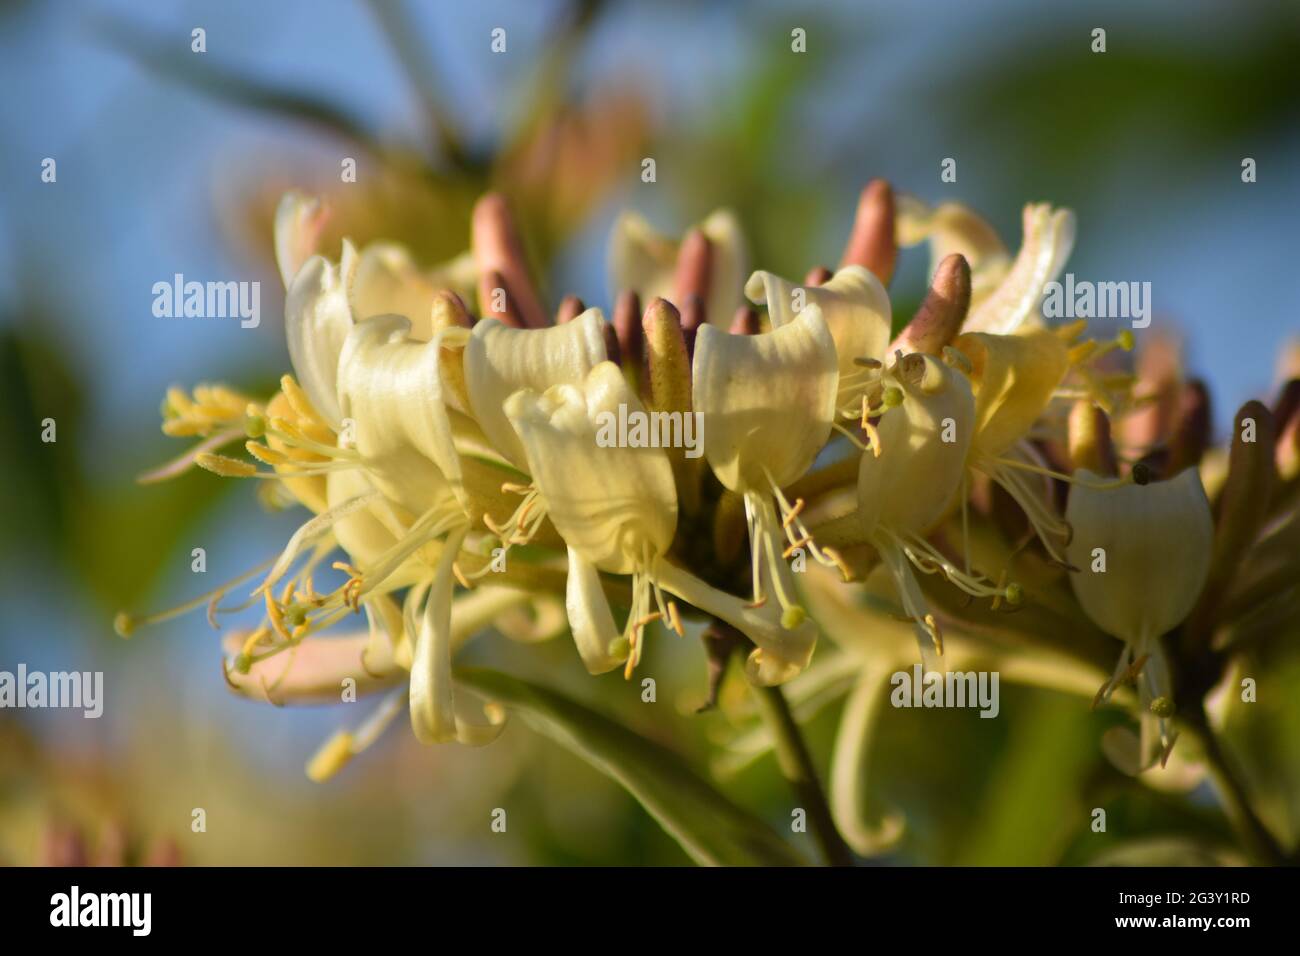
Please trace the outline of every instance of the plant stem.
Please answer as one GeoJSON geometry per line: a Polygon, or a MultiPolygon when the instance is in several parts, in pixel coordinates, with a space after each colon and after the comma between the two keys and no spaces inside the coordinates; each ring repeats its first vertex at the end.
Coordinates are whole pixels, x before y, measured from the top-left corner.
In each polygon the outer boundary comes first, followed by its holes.
{"type": "Polygon", "coordinates": [[[776,756],[782,774],[791,785],[811,820],[813,831],[829,866],[853,866],[853,854],[835,827],[829,806],[813,765],[808,749],[783,693],[779,687],[755,688],[760,710],[773,736],[776,756]]]}
{"type": "Polygon", "coordinates": [[[1221,795],[1228,817],[1240,834],[1249,851],[1267,865],[1284,865],[1287,859],[1284,851],[1253,809],[1242,778],[1232,763],[1202,713],[1197,719],[1191,722],[1191,729],[1201,744],[1209,770],[1221,795]]]}

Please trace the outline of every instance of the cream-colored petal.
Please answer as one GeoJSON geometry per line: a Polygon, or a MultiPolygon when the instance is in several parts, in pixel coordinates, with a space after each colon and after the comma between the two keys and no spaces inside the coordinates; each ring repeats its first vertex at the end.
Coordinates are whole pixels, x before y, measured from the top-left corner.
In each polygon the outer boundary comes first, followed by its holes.
{"type": "Polygon", "coordinates": [[[933,356],[912,353],[889,370],[882,379],[886,387],[899,387],[905,395],[901,404],[885,411],[877,426],[881,447],[879,456],[866,452],[860,458],[858,487],[859,513],[865,535],[871,535],[879,525],[895,533],[923,533],[944,513],[959,487],[974,432],[975,404],[968,379],[933,356]]]}
{"type": "Polygon", "coordinates": [[[676,492],[669,458],[663,448],[618,446],[616,425],[622,405],[629,416],[647,414],[615,364],[606,361],[596,366],[581,385],[554,385],[541,394],[530,390],[518,390],[505,404],[505,412],[520,440],[527,466],[551,520],[568,545],[596,566],[612,573],[631,573],[641,562],[645,547],[657,555],[666,552],[675,533],[677,512],[676,492]]]}
{"type": "Polygon", "coordinates": [[[396,315],[375,316],[355,326],[344,347],[339,366],[338,393],[342,416],[350,421],[353,442],[377,488],[416,516],[445,499],[449,489],[460,494],[462,472],[453,439],[453,414],[445,406],[439,353],[443,343],[467,337],[463,329],[442,330],[428,343],[409,338],[410,322],[396,315]]]}
{"type": "Polygon", "coordinates": [[[1009,334],[1027,323],[1036,325],[1040,320],[1040,305],[1046,283],[1057,280],[1073,247],[1076,229],[1075,213],[1067,209],[1053,209],[1046,203],[1025,206],[1023,218],[1024,234],[1021,247],[1013,264],[998,287],[979,306],[973,306],[964,327],[966,331],[1009,334]]]}
{"type": "Polygon", "coordinates": [[[508,460],[519,467],[524,467],[525,459],[523,448],[503,408],[505,401],[521,388],[541,393],[554,385],[583,383],[593,367],[606,360],[603,317],[600,309],[590,309],[570,322],[549,328],[527,329],[509,327],[495,320],[483,319],[475,325],[463,355],[466,386],[473,414],[492,445],[508,460]]]}
{"type": "Polygon", "coordinates": [[[888,697],[893,662],[883,658],[865,664],[861,675],[845,704],[835,742],[831,765],[829,795],[832,813],[838,829],[855,852],[864,856],[876,856],[888,851],[901,837],[904,827],[903,817],[895,812],[884,813],[876,822],[870,819],[867,796],[869,775],[870,748],[881,704],[888,697]]]}
{"type": "Polygon", "coordinates": [[[346,291],[356,262],[349,245],[345,244],[342,261],[337,267],[321,256],[310,257],[295,276],[289,287],[285,308],[285,324],[288,347],[296,378],[315,408],[337,432],[341,418],[337,390],[339,357],[353,324],[346,291]]]}
{"type": "MultiPolygon", "coordinates": [[[[364,509],[350,514],[333,523],[332,531],[340,547],[347,553],[352,565],[363,568],[373,566],[379,557],[396,544],[406,530],[400,517],[388,501],[380,500],[364,509]]],[[[326,476],[328,505],[332,508],[372,490],[374,486],[362,469],[335,471],[326,476]]],[[[411,556],[386,582],[386,587],[397,588],[413,584],[428,572],[427,566],[416,556],[411,556]]]]}
{"type": "Polygon", "coordinates": [[[1074,531],[1066,553],[1071,564],[1081,570],[1070,574],[1070,582],[1083,610],[1102,630],[1140,648],[1145,641],[1156,638],[1178,625],[1193,608],[1208,574],[1214,531],[1209,504],[1195,468],[1190,468],[1165,481],[1100,488],[1088,487],[1108,480],[1082,469],[1074,475],[1079,481],[1071,486],[1065,517],[1074,531]]]}
{"type": "Polygon", "coordinates": [[[290,288],[294,279],[308,259],[317,253],[319,236],[326,217],[325,210],[319,199],[307,196],[297,191],[291,191],[284,195],[277,206],[274,225],[274,244],[277,263],[286,291],[290,288]]]}
{"type": "MultiPolygon", "coordinates": [[[[676,265],[681,242],[659,233],[641,215],[629,211],[620,215],[611,234],[608,263],[609,284],[611,297],[629,289],[637,292],[643,303],[657,297],[673,301],[676,265]]],[[[727,329],[736,310],[742,303],[742,290],[749,266],[748,246],[738,219],[730,209],[719,209],[697,225],[711,244],[711,260],[709,286],[706,304],[706,316],[709,323],[727,329]]],[[[679,309],[684,303],[673,302],[679,309]]]]}
{"type": "Polygon", "coordinates": [[[646,303],[656,297],[671,298],[678,243],[655,230],[645,218],[638,213],[627,211],[619,216],[614,225],[609,244],[608,271],[611,296],[616,296],[626,289],[635,290],[646,303]]]}
{"type": "Polygon", "coordinates": [[[737,217],[730,209],[722,209],[711,213],[699,226],[712,245],[712,255],[706,315],[708,322],[721,328],[728,328],[736,311],[743,302],[743,287],[749,271],[749,254],[746,240],[737,217]]]}
{"type": "Polygon", "coordinates": [[[999,455],[1024,436],[1042,414],[1069,367],[1068,348],[1058,335],[1047,329],[1022,328],[1019,332],[1007,335],[965,333],[956,339],[953,345],[970,359],[976,402],[976,430],[974,445],[975,453],[992,456],[999,455]]]}
{"type": "Polygon", "coordinates": [[[440,555],[437,568],[420,623],[410,677],[410,706],[413,731],[420,742],[427,744],[446,742],[457,739],[457,724],[451,668],[452,643],[451,616],[454,582],[452,565],[458,553],[463,531],[450,535],[440,555]]]}
{"type": "Polygon", "coordinates": [[[1012,259],[997,233],[985,219],[964,205],[956,202],[944,202],[933,208],[911,195],[899,195],[897,199],[896,220],[896,236],[900,246],[908,247],[929,239],[931,260],[930,272],[931,276],[940,262],[953,253],[961,254],[970,265],[972,286],[971,309],[977,308],[1002,281],[1011,267],[1012,259]]]}
{"type": "Polygon", "coordinates": [[[628,655],[627,642],[617,627],[601,584],[598,569],[571,546],[568,550],[568,573],[566,591],[566,608],[576,647],[588,672],[594,675],[605,673],[623,664],[628,655]]]}
{"type": "Polygon", "coordinates": [[[707,459],[722,484],[733,491],[770,490],[770,480],[783,487],[805,473],[827,441],[834,416],[838,378],[836,349],[819,307],[813,303],[791,321],[772,331],[753,336],[735,335],[707,326],[698,331],[692,370],[693,408],[703,414],[703,445],[707,459]]]}
{"type": "Polygon", "coordinates": [[[861,266],[852,265],[842,268],[821,286],[803,287],[768,272],[754,272],[745,286],[746,295],[756,304],[766,304],[773,328],[779,328],[794,320],[800,304],[814,304],[819,306],[835,345],[840,376],[845,378],[859,370],[853,361],[857,358],[883,359],[890,340],[891,320],[891,304],[883,285],[871,272],[861,266]]]}
{"type": "Polygon", "coordinates": [[[358,254],[355,275],[349,291],[349,302],[354,318],[357,322],[379,315],[391,314],[403,316],[411,322],[411,337],[419,341],[428,341],[432,334],[431,323],[432,304],[437,288],[419,269],[404,246],[389,242],[375,242],[365,246],[358,254]]]}

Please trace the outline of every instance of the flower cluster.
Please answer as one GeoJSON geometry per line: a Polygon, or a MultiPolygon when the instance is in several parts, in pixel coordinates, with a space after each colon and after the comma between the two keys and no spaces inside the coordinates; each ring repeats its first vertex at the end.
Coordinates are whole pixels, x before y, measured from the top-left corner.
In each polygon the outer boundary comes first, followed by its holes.
{"type": "MultiPolygon", "coordinates": [[[[1010,558],[974,553],[971,514],[1009,501],[1027,532],[1019,545],[1068,577],[1083,613],[1123,646],[1099,701],[1129,683],[1138,687],[1150,759],[1172,747],[1173,686],[1161,638],[1188,616],[1208,576],[1215,529],[1195,461],[1176,469],[1115,455],[1108,420],[1142,411],[1144,401],[1113,353],[1133,347],[1130,332],[1105,341],[1085,337],[1084,323],[1048,328],[1039,312],[1045,286],[1060,274],[1074,241],[1074,214],[1042,204],[1025,207],[1022,246],[1013,255],[984,220],[954,202],[932,208],[877,181],[864,189],[839,269],[813,268],[801,282],[748,268],[744,238],[734,216],[719,211],[675,241],[632,215],[618,220],[609,260],[617,303],[610,319],[569,295],[549,321],[504,199],[488,194],[474,208],[470,251],[439,268],[423,269],[395,244],[343,245],[335,259],[320,248],[324,205],[296,193],[284,197],[276,216],[275,249],[286,289],[285,322],[293,372],[266,402],[212,384],[167,394],[163,431],[201,441],[148,479],[166,478],[194,465],[223,476],[259,479],[268,506],[301,505],[312,513],[276,558],[186,607],[208,603],[210,617],[261,604],[263,623],[228,640],[227,681],[239,693],[276,702],[336,699],[341,685],[386,694],[371,719],[329,740],[307,767],[314,780],[331,776],[405,710],[420,741],[486,744],[502,730],[504,710],[458,684],[452,661],[462,643],[490,626],[524,642],[569,631],[588,671],[633,673],[656,632],[704,633],[744,652],[746,678],[757,686],[783,685],[808,669],[821,631],[803,580],[835,575],[850,590],[879,571],[890,582],[899,615],[911,624],[925,668],[944,669],[944,617],[932,598],[937,583],[985,615],[1013,615],[1040,599],[1033,586],[1012,576],[1010,558]],[[927,243],[933,256],[929,291],[915,315],[896,329],[888,289],[899,248],[927,243]],[[647,420],[653,440],[613,443],[599,438],[610,416],[647,420]],[[686,415],[699,422],[703,455],[689,455],[679,439],[686,415]],[[313,577],[328,560],[347,580],[322,594],[313,577]],[[367,625],[355,633],[320,633],[361,612],[367,625]],[[251,598],[226,600],[235,585],[255,578],[251,598]],[[242,440],[247,458],[227,453],[242,440]]],[[[122,634],[147,619],[119,616],[122,634]]]]}

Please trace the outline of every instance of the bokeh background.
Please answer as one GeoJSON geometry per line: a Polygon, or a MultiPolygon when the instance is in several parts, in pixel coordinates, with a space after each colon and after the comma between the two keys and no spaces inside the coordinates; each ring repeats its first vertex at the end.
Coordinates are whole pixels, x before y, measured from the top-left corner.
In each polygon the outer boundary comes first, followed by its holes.
{"type": "MultiPolygon", "coordinates": [[[[180,449],[158,431],[158,401],[168,385],[220,380],[265,393],[288,365],[281,320],[282,292],[270,253],[270,212],[285,187],[325,192],[354,239],[398,238],[431,264],[466,248],[470,204],[487,187],[504,189],[520,214],[552,306],[568,291],[607,308],[604,248],[616,211],[632,206],[674,234],[720,205],[736,209],[749,234],[756,266],[801,276],[812,264],[835,264],[862,183],[877,175],[928,200],[961,199],[988,215],[1014,249],[1023,202],[1045,199],[1077,210],[1080,237],[1069,269],[1082,279],[1151,281],[1157,324],[1185,336],[1188,367],[1212,385],[1220,434],[1241,400],[1270,393],[1277,355],[1300,327],[1300,289],[1294,270],[1300,180],[1300,6],[1278,2],[1118,2],[1046,6],[1034,0],[918,2],[409,2],[233,0],[144,4],[0,1],[0,549],[0,669],[104,670],[107,708],[98,722],[60,711],[0,711],[0,864],[75,857],[200,863],[682,863],[686,857],[621,789],[517,723],[488,749],[420,748],[402,725],[325,787],[306,781],[302,764],[323,737],[355,717],[336,708],[278,710],[228,696],[219,667],[219,637],[195,614],[121,640],[111,630],[115,610],[162,608],[274,554],[300,518],[262,512],[248,487],[203,473],[143,489],[132,478],[180,449]],[[153,317],[151,285],[178,272],[193,280],[262,280],[262,324],[153,317]],[[339,184],[340,157],[357,158],[359,183],[339,184]],[[190,549],[207,549],[208,575],[190,574],[190,549]],[[509,808],[508,835],[489,830],[494,807],[509,808]],[[640,157],[656,157],[657,183],[640,182],[640,157]],[[957,184],[940,183],[943,158],[957,158],[957,184]],[[190,53],[192,28],[206,29],[207,54],[190,53]],[[807,30],[807,54],[790,52],[792,28],[807,30]],[[1107,53],[1092,54],[1090,30],[1107,29],[1107,53]],[[40,421],[57,419],[57,443],[40,442],[40,421]],[[40,182],[43,158],[57,159],[57,184],[40,182]],[[1258,182],[1241,183],[1242,158],[1257,160],[1258,182]],[[194,807],[207,810],[207,833],[190,832],[194,807]],[[507,53],[488,48],[495,27],[506,29],[507,53]]],[[[1118,777],[1096,745],[1107,720],[1070,696],[1003,687],[1002,720],[982,721],[969,712],[897,712],[880,733],[872,786],[908,812],[910,834],[890,862],[1050,864],[1208,849],[1225,829],[1207,792],[1177,799],[1118,777]],[[1109,834],[1088,833],[1086,807],[1112,806],[1109,834]]],[[[726,718],[692,716],[705,691],[704,655],[690,642],[655,641],[645,666],[659,680],[659,704],[641,704],[636,683],[587,678],[568,640],[526,648],[488,634],[469,656],[564,688],[705,765],[726,718]]],[[[1293,833],[1300,776],[1297,708],[1261,702],[1282,732],[1242,742],[1269,819],[1293,833]]],[[[723,781],[724,790],[780,827],[790,800],[768,758],[723,781]]],[[[908,315],[923,293],[926,254],[913,251],[894,283],[896,314],[908,315]]],[[[808,728],[823,761],[837,722],[833,707],[808,728]]],[[[1292,656],[1276,665],[1300,681],[1292,656]]]]}

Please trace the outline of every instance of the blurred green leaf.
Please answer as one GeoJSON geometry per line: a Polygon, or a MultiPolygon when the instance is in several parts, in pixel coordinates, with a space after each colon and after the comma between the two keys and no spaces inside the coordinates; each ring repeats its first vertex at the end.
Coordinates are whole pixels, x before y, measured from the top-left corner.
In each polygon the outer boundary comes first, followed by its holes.
{"type": "Polygon", "coordinates": [[[460,680],[517,713],[529,726],[570,750],[625,787],[698,864],[706,865],[801,865],[805,862],[757,817],[734,804],[684,764],[676,753],[641,737],[603,715],[550,690],[495,671],[469,668],[458,673],[460,680]]]}

